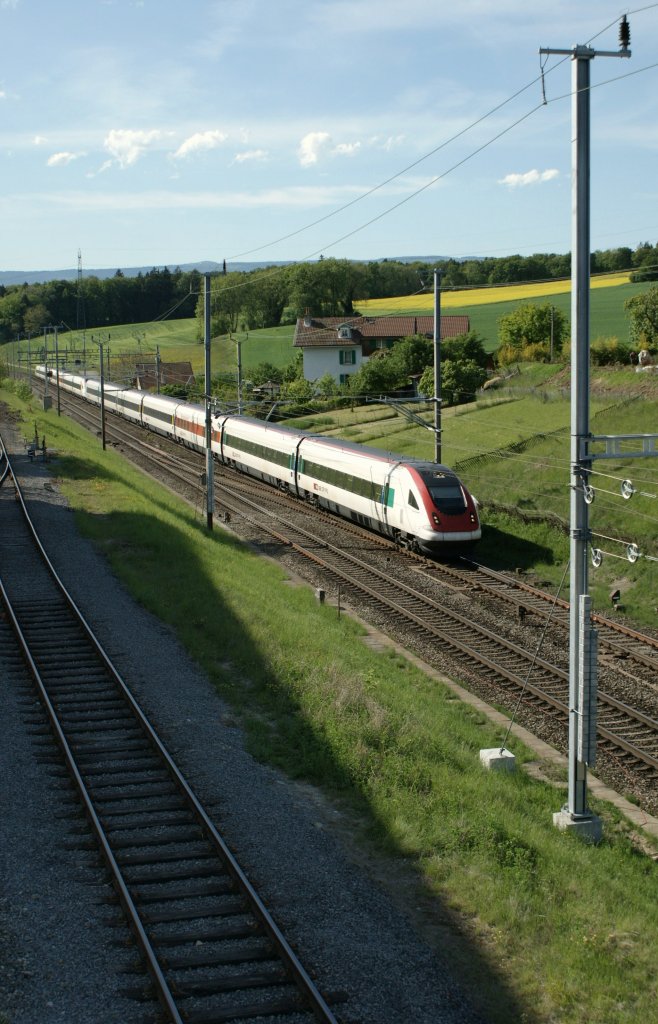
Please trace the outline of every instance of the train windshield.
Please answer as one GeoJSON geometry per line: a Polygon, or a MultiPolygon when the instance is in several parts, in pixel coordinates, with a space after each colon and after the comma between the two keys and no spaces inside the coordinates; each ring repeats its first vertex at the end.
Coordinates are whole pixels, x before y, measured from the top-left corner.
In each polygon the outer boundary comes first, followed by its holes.
{"type": "Polygon", "coordinates": [[[421,473],[422,478],[437,509],[446,514],[462,514],[466,509],[466,504],[463,492],[459,482],[455,476],[439,472],[426,472],[421,473]]]}

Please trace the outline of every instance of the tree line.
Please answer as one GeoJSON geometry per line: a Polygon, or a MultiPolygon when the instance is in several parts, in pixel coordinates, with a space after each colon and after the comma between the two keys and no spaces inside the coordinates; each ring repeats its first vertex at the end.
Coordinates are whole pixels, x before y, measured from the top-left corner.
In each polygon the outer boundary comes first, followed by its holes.
{"type": "MultiPolygon", "coordinates": [[[[211,320],[213,336],[244,329],[248,330],[291,324],[308,309],[315,316],[354,316],[360,299],[389,298],[414,294],[431,289],[434,268],[440,270],[443,289],[498,285],[564,278],[570,275],[570,255],[536,254],[459,260],[449,259],[436,262],[387,260],[363,262],[332,258],[247,272],[231,271],[213,276],[211,288],[211,320]]],[[[43,333],[44,327],[55,325],[71,328],[96,328],[128,323],[143,323],[166,317],[173,319],[197,316],[199,339],[203,334],[204,314],[203,277],[198,271],[155,269],[131,278],[118,270],[113,277],[102,279],[92,276],[73,281],[59,280],[33,284],[0,286],[0,342],[43,333]]],[[[592,273],[630,271],[636,280],[658,279],[658,246],[644,241],[633,250],[627,247],[593,252],[591,259],[592,273]]]]}
{"type": "Polygon", "coordinates": [[[194,316],[202,279],[198,271],[185,272],[163,268],[127,277],[118,269],[113,277],[105,279],[91,276],[78,280],[56,280],[31,284],[0,286],[0,342],[42,334],[45,327],[56,326],[66,329],[104,328],[125,323],[141,323],[159,319],[168,313],[170,318],[189,318],[194,316]]]}

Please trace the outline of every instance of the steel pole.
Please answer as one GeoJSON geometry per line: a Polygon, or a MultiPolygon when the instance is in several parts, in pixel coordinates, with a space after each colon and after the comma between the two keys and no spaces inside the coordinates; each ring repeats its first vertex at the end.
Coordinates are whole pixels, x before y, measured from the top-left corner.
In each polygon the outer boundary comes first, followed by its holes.
{"type": "Polygon", "coordinates": [[[207,528],[213,530],[214,494],[213,465],[212,450],[212,427],[210,394],[211,378],[211,299],[210,274],[204,274],[204,335],[205,357],[205,384],[204,388],[205,396],[206,451],[206,488],[207,510],[207,528]]]}
{"type": "Polygon", "coordinates": [[[243,410],[243,395],[242,372],[241,345],[241,341],[236,341],[237,347],[237,367],[238,409],[238,414],[242,416],[243,410]]]}
{"type": "Polygon", "coordinates": [[[441,463],[442,456],[441,427],[441,353],[440,349],[441,327],[441,313],[440,294],[441,272],[435,268],[434,273],[434,316],[433,320],[434,328],[434,422],[435,444],[435,463],[441,463]]]}
{"type": "Polygon", "coordinates": [[[101,432],[102,450],[106,449],[105,416],[104,391],[104,363],[103,344],[99,342],[100,366],[100,401],[101,423],[101,432]]]}
{"type": "Polygon", "coordinates": [[[583,640],[581,629],[581,597],[588,593],[588,543],[590,538],[588,506],[584,496],[592,461],[583,458],[586,440],[589,435],[589,364],[590,350],[589,327],[590,253],[590,64],[595,52],[587,47],[576,47],[572,59],[572,117],[574,132],[572,147],[572,228],[571,371],[570,578],[569,760],[568,799],[567,810],[573,818],[587,817],[587,765],[579,759],[578,742],[579,717],[582,713],[579,694],[581,644],[583,640]]]}
{"type": "Polygon", "coordinates": [[[54,327],[55,348],[56,370],[56,389],[57,411],[59,417],[61,415],[60,392],[59,362],[58,343],[58,327],[54,327]]]}

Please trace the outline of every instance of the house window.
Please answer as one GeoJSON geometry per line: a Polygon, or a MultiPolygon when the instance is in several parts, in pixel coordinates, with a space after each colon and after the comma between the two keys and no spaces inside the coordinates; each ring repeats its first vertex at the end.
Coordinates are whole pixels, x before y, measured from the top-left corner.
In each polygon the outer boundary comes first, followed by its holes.
{"type": "Polygon", "coordinates": [[[344,374],[344,373],[339,375],[339,384],[344,385],[348,383],[351,375],[349,374],[344,374]]]}
{"type": "Polygon", "coordinates": [[[351,327],[343,326],[338,329],[338,338],[342,340],[351,340],[352,334],[351,327]]]}
{"type": "Polygon", "coordinates": [[[349,349],[347,350],[339,350],[339,365],[356,365],[356,351],[353,349],[349,349]]]}

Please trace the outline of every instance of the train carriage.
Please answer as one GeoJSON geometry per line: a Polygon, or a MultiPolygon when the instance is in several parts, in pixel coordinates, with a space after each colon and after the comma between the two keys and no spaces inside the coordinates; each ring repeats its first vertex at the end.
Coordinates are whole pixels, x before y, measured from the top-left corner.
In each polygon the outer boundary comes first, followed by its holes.
{"type": "Polygon", "coordinates": [[[197,449],[205,447],[206,420],[204,407],[199,404],[188,403],[177,401],[173,421],[174,435],[177,441],[188,447],[197,449]]]}
{"type": "Polygon", "coordinates": [[[227,416],[220,419],[221,438],[220,455],[221,460],[273,485],[293,491],[295,487],[295,464],[299,445],[306,435],[296,429],[276,426],[249,417],[227,416]]]}
{"type": "Polygon", "coordinates": [[[180,405],[180,401],[171,397],[162,395],[145,393],[141,407],[141,424],[146,427],[174,439],[175,435],[174,419],[177,407],[180,405]]]}
{"type": "MultiPolygon", "coordinates": [[[[453,471],[444,466],[337,439],[325,437],[239,415],[220,414],[212,416],[212,451],[218,460],[389,537],[402,546],[432,555],[471,545],[482,536],[476,502],[453,471]]],[[[205,407],[161,395],[144,393],[108,382],[104,386],[107,408],[197,450],[205,450],[205,407]]],[[[100,405],[100,380],[60,370],[60,386],[100,405]]],[[[53,370],[38,366],[37,375],[53,378],[53,370]]]]}

